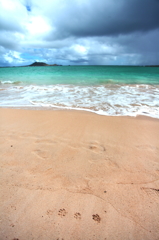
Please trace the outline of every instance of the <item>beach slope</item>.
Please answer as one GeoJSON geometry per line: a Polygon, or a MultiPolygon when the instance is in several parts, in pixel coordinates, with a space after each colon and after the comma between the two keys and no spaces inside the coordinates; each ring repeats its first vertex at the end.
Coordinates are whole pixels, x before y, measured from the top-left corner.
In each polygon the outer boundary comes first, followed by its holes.
{"type": "Polygon", "coordinates": [[[1,190],[0,194],[1,200],[0,239],[12,239],[65,240],[93,240],[97,239],[102,240],[130,239],[139,240],[159,240],[159,120],[143,117],[132,118],[128,117],[107,117],[86,112],[74,111],[21,110],[15,109],[0,109],[0,178],[1,190]]]}

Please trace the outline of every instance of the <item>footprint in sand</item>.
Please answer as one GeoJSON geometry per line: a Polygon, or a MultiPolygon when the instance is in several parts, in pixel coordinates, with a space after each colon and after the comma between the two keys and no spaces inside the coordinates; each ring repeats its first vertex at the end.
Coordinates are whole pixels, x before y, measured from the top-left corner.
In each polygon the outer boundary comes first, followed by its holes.
{"type": "Polygon", "coordinates": [[[79,219],[81,219],[81,214],[77,212],[74,214],[74,218],[79,219]]]}
{"type": "Polygon", "coordinates": [[[65,209],[60,209],[58,213],[58,215],[62,217],[66,216],[67,213],[65,209]]]}
{"type": "Polygon", "coordinates": [[[12,209],[16,210],[16,207],[15,206],[11,206],[12,209]]]}
{"type": "Polygon", "coordinates": [[[83,143],[83,147],[86,149],[88,149],[95,153],[101,153],[105,151],[106,151],[106,150],[105,146],[104,146],[96,141],[92,142],[91,142],[84,144],[83,143]]]}
{"type": "Polygon", "coordinates": [[[48,209],[46,214],[49,216],[54,214],[52,213],[55,211],[49,210],[48,209]]]}
{"type": "Polygon", "coordinates": [[[38,149],[36,150],[34,150],[33,153],[38,157],[42,159],[44,159],[48,158],[48,154],[47,151],[42,150],[38,149]]]}
{"type": "Polygon", "coordinates": [[[92,219],[97,222],[100,223],[101,219],[99,215],[97,214],[93,215],[92,214],[92,219]]]}

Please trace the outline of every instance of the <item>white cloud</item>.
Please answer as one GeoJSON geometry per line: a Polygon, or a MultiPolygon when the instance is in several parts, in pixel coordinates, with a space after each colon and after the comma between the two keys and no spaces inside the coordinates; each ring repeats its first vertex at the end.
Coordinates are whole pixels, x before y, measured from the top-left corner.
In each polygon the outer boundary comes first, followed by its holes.
{"type": "Polygon", "coordinates": [[[88,52],[86,47],[79,44],[76,44],[72,46],[73,50],[79,54],[80,55],[84,55],[88,53],[86,52],[88,52]]]}
{"type": "MultiPolygon", "coordinates": [[[[159,48],[156,40],[159,35],[159,30],[151,30],[140,33],[135,32],[134,27],[136,26],[142,30],[145,18],[145,11],[149,11],[149,6],[150,0],[145,0],[145,9],[142,19],[142,14],[138,12],[137,6],[141,7],[140,1],[134,0],[130,0],[128,5],[127,0],[122,0],[117,6],[113,0],[103,0],[99,1],[95,0],[44,0],[0,0],[0,7],[1,11],[0,18],[0,64],[22,64],[33,60],[32,59],[43,60],[50,63],[71,64],[139,64],[145,61],[148,63],[149,59],[154,64],[158,62],[159,56],[158,57],[159,48]],[[136,18],[140,25],[135,24],[133,17],[136,10],[136,18]],[[127,28],[121,27],[121,21],[125,21],[127,28]],[[129,23],[133,25],[133,32],[129,27],[129,23]],[[30,58],[25,57],[28,53],[30,58]],[[132,16],[129,18],[129,12],[132,16]],[[26,54],[21,57],[24,52],[26,54]],[[126,23],[125,19],[129,20],[126,23]],[[128,12],[122,11],[123,9],[128,12]]],[[[155,17],[149,12],[149,20],[151,27],[156,26],[155,17]]],[[[154,12],[155,1],[151,0],[151,5],[154,12]]]]}
{"type": "Polygon", "coordinates": [[[15,65],[23,63],[24,60],[22,59],[20,55],[22,55],[18,52],[14,51],[10,51],[6,52],[2,54],[3,58],[3,62],[5,63],[6,61],[9,65],[13,65],[11,64],[15,65]]]}
{"type": "Polygon", "coordinates": [[[32,18],[31,16],[29,23],[26,24],[26,27],[29,32],[29,34],[33,35],[33,36],[46,33],[50,31],[51,30],[51,26],[47,23],[45,19],[40,16],[33,16],[32,18]]]}
{"type": "Polygon", "coordinates": [[[4,58],[8,63],[12,63],[13,61],[13,59],[10,55],[9,57],[9,53],[5,53],[7,54],[4,54],[4,58]]]}

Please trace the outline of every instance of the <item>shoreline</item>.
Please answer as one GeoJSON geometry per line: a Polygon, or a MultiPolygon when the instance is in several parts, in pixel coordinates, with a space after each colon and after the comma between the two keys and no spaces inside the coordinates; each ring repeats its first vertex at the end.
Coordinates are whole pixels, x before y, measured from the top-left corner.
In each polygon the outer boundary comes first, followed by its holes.
{"type": "Polygon", "coordinates": [[[59,111],[70,112],[68,111],[77,112],[83,112],[97,115],[101,116],[110,117],[114,117],[135,118],[139,118],[141,117],[146,118],[155,119],[159,121],[159,118],[155,116],[148,115],[143,113],[144,114],[128,115],[111,115],[101,114],[95,111],[87,109],[81,108],[74,108],[58,107],[60,106],[55,107],[51,107],[29,106],[24,107],[24,106],[17,107],[11,106],[3,106],[5,107],[0,106],[0,109],[7,109],[20,110],[37,111],[59,111]]]}
{"type": "Polygon", "coordinates": [[[0,234],[2,239],[33,239],[46,240],[59,239],[70,240],[79,239],[84,240],[109,239],[156,240],[159,235],[159,217],[158,213],[159,203],[159,120],[154,118],[140,115],[136,117],[124,116],[104,116],[84,111],[66,110],[35,110],[0,108],[0,160],[1,182],[1,219],[0,234]]]}

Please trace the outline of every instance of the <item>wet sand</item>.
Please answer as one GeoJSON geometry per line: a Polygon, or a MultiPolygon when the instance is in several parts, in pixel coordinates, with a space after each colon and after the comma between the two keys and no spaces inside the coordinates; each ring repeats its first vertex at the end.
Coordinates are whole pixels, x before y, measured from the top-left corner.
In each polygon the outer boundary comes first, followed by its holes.
{"type": "Polygon", "coordinates": [[[0,210],[1,214],[0,223],[0,239],[13,239],[26,240],[31,239],[46,240],[96,240],[114,240],[118,239],[127,240],[155,240],[159,239],[159,120],[143,117],[132,118],[128,117],[108,117],[80,111],[63,111],[0,109],[0,178],[1,188],[0,192],[1,202],[0,210]]]}

